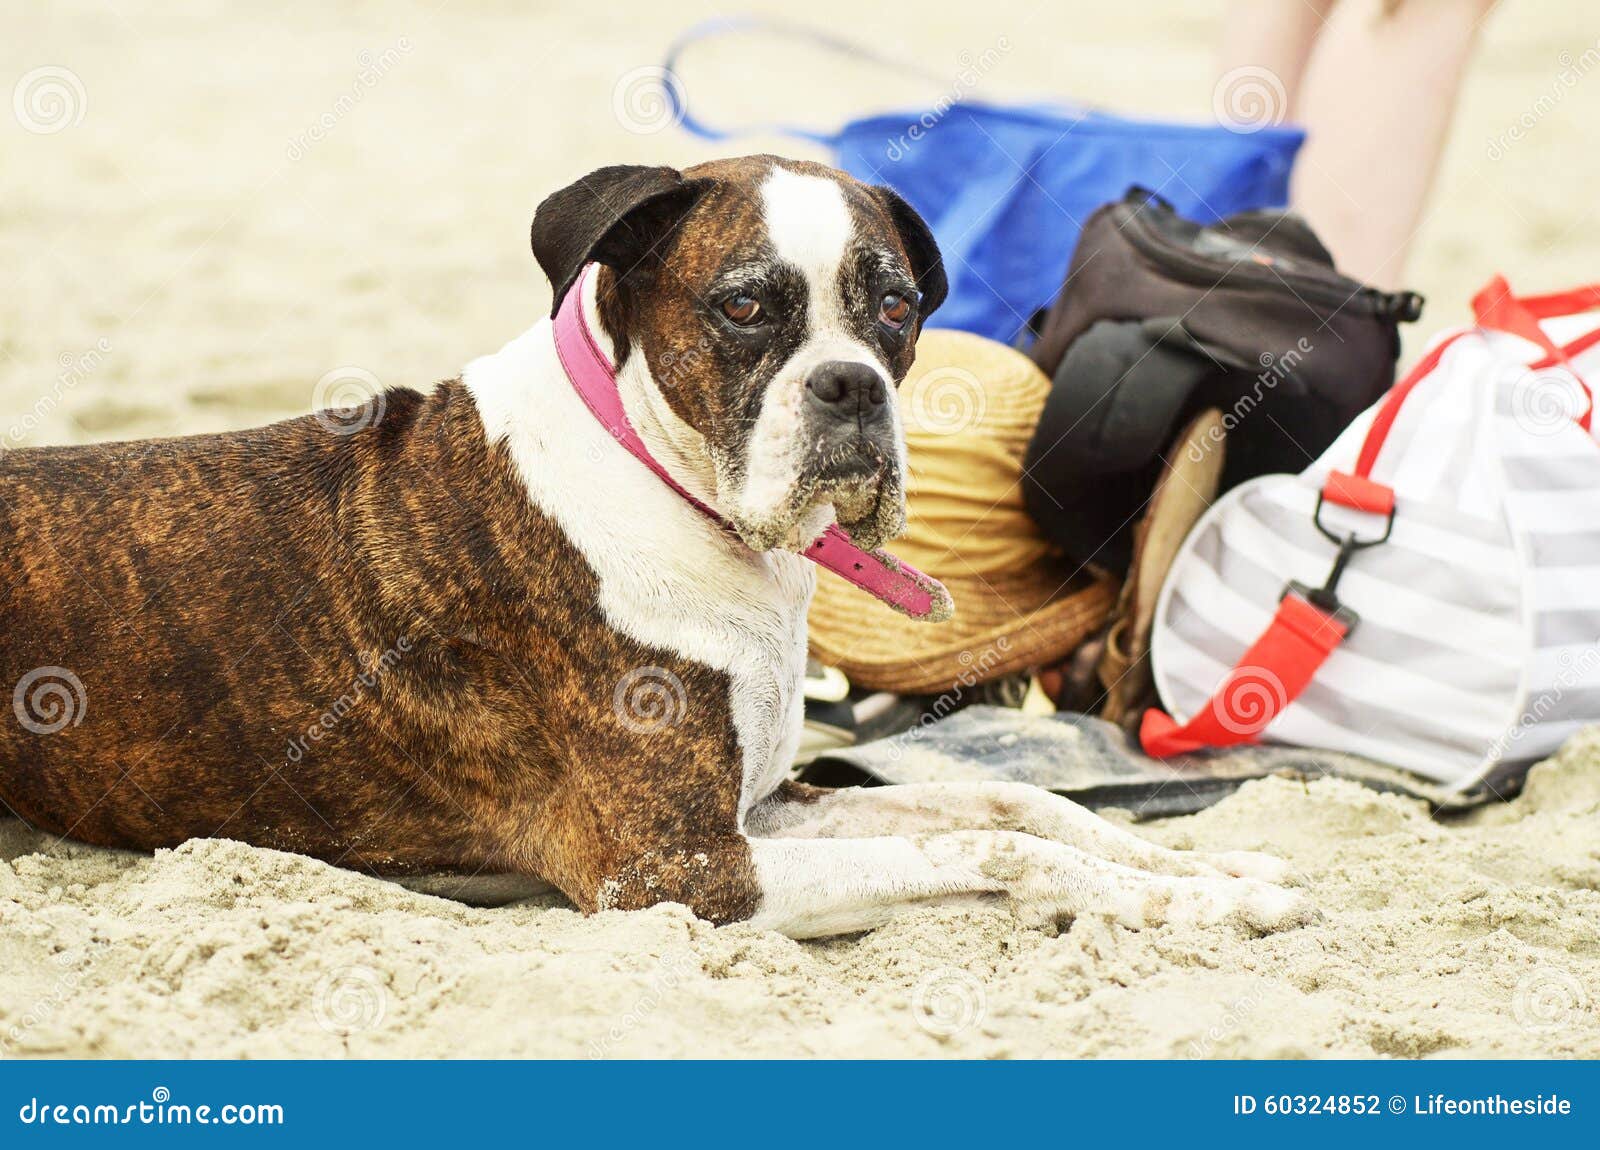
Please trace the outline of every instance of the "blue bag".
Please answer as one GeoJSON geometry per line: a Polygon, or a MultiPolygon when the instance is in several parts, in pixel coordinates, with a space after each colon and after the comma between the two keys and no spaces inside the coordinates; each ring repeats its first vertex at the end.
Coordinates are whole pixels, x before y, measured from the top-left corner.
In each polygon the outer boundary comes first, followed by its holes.
{"type": "MultiPolygon", "coordinates": [[[[737,31],[778,32],[905,71],[906,66],[814,29],[754,19],[716,19],[694,26],[674,41],[664,62],[666,94],[682,127],[706,140],[724,140],[738,134],[775,131],[831,149],[836,165],[862,181],[889,184],[925,217],[940,244],[950,284],[949,299],[931,321],[1010,343],[1025,331],[1032,316],[1056,297],[1063,282],[1083,221],[1102,204],[1120,199],[1132,184],[1154,189],[1182,215],[1205,224],[1244,210],[1284,206],[1293,159],[1305,136],[1299,129],[1269,126],[1247,131],[1214,125],[1141,121],[1061,106],[1003,106],[961,100],[944,109],[891,113],[853,121],[830,133],[777,124],[748,125],[732,130],[713,128],[688,112],[677,77],[679,56],[687,46],[713,35],[737,31]]],[[[909,70],[949,87],[949,79],[909,70]]]]}

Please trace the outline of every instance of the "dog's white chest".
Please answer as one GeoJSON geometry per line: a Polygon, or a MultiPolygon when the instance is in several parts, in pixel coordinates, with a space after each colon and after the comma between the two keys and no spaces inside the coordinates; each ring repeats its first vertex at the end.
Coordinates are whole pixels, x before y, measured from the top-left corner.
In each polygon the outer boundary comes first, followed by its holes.
{"type": "MultiPolygon", "coordinates": [[[[595,684],[596,698],[602,705],[627,707],[629,687],[648,682],[671,722],[673,709],[727,705],[741,748],[741,815],[782,781],[798,746],[803,719],[802,688],[806,648],[805,617],[816,578],[810,561],[788,552],[755,553],[729,544],[720,527],[694,509],[614,440],[571,388],[555,355],[546,322],[500,351],[469,364],[462,378],[477,403],[490,442],[504,439],[533,502],[559,524],[599,577],[599,606],[609,626],[644,646],[669,652],[727,674],[728,700],[698,700],[664,668],[646,664],[622,671],[634,680],[595,684]]],[[[650,721],[664,721],[658,705],[650,721]]]]}
{"type": "MultiPolygon", "coordinates": [[[[607,555],[589,555],[602,574],[601,602],[612,625],[650,644],[727,674],[727,704],[738,739],[742,762],[740,817],[783,782],[794,759],[803,725],[803,683],[806,653],[806,613],[815,584],[814,567],[800,556],[781,551],[758,555],[726,548],[718,538],[711,547],[686,546],[657,565],[642,581],[638,573],[608,562],[607,555]]],[[[682,684],[667,684],[672,706],[723,706],[723,700],[696,700],[682,684]]],[[[692,511],[679,525],[695,535],[708,522],[692,511]]]]}
{"type": "Polygon", "coordinates": [[[776,788],[786,776],[797,749],[803,722],[803,681],[806,651],[806,611],[816,578],[809,562],[792,554],[777,552],[758,557],[743,576],[710,588],[698,579],[695,588],[683,587],[681,612],[675,613],[673,650],[727,672],[729,683],[729,703],[743,758],[740,815],[776,788]]]}

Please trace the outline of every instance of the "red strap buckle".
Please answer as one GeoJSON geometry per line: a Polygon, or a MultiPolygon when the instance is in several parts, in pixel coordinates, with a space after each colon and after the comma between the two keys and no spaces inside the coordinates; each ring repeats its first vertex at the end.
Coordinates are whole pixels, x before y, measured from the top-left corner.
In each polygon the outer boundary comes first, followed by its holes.
{"type": "Polygon", "coordinates": [[[1392,488],[1362,476],[1340,471],[1331,471],[1321,490],[1321,498],[1352,509],[1365,512],[1390,516],[1391,524],[1395,503],[1395,494],[1392,488]]]}
{"type": "Polygon", "coordinates": [[[1321,666],[1357,625],[1360,617],[1338,599],[1337,588],[1351,555],[1389,540],[1395,518],[1395,498],[1392,489],[1362,477],[1334,471],[1320,493],[1314,516],[1315,526],[1338,548],[1329,574],[1320,588],[1293,581],[1285,587],[1272,621],[1198,713],[1182,726],[1158,708],[1147,711],[1141,720],[1140,741],[1147,754],[1162,757],[1257,741],[1266,727],[1306,689],[1321,666]],[[1329,501],[1364,512],[1386,516],[1382,535],[1361,538],[1350,532],[1341,536],[1323,522],[1323,507],[1329,501]]]}

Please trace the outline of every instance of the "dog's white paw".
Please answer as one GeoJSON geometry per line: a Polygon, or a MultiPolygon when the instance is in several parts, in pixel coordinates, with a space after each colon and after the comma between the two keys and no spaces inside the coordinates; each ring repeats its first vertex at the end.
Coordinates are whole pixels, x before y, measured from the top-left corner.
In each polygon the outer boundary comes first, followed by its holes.
{"type": "Polygon", "coordinates": [[[1304,892],[1252,878],[1192,878],[1162,881],[1142,892],[1142,902],[1136,910],[1131,907],[1113,916],[1130,926],[1152,926],[1166,923],[1189,926],[1208,926],[1238,922],[1264,934],[1294,928],[1313,922],[1319,915],[1304,892]]]}
{"type": "Polygon", "coordinates": [[[1261,933],[1271,933],[1303,927],[1320,920],[1323,916],[1303,890],[1243,878],[1237,881],[1249,883],[1251,890],[1243,899],[1240,911],[1245,923],[1261,933]]]}
{"type": "Polygon", "coordinates": [[[1199,852],[1199,858],[1219,873],[1235,877],[1254,879],[1270,883],[1281,884],[1290,879],[1294,869],[1289,862],[1272,855],[1250,851],[1199,852]]]}

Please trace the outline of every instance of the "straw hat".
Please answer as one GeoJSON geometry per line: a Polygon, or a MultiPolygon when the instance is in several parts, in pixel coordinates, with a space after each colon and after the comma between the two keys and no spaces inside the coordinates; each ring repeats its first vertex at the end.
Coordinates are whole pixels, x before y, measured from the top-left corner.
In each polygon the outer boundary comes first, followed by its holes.
{"type": "Polygon", "coordinates": [[[1026,356],[994,341],[962,332],[934,329],[921,334],[915,363],[898,392],[909,457],[907,534],[892,545],[893,552],[947,585],[956,603],[954,618],[938,625],[909,619],[823,570],[809,616],[811,650],[822,662],[840,668],[859,686],[902,693],[937,693],[1061,659],[1104,622],[1117,596],[1116,584],[1069,565],[1041,533],[1025,510],[1020,480],[1024,456],[1052,383],[1026,356]]]}

